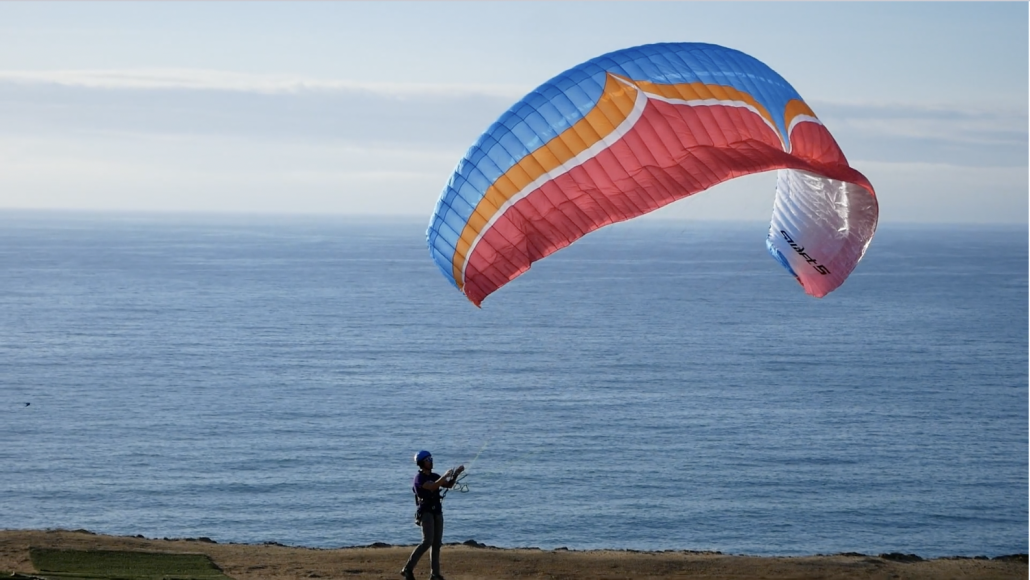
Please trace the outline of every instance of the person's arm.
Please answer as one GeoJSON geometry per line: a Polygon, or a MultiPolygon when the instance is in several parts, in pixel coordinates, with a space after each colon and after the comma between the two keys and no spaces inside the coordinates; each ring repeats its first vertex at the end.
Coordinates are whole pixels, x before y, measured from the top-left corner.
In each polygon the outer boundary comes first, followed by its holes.
{"type": "Polygon", "coordinates": [[[439,490],[441,487],[446,488],[452,488],[458,475],[464,470],[464,466],[460,466],[453,470],[449,470],[436,481],[427,481],[423,483],[422,488],[431,491],[439,490]]]}
{"type": "Polygon", "coordinates": [[[441,478],[442,481],[441,486],[448,489],[452,488],[455,484],[459,475],[461,474],[464,469],[464,466],[460,466],[454,469],[452,474],[449,470],[450,476],[449,478],[441,478]]]}

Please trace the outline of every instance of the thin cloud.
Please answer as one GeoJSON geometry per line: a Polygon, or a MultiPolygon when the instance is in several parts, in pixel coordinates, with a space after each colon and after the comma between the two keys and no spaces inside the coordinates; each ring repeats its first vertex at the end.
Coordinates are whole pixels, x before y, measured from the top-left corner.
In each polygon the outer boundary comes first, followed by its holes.
{"type": "Polygon", "coordinates": [[[877,135],[915,139],[932,139],[968,143],[991,144],[1026,144],[1028,137],[1028,116],[1026,108],[972,106],[959,103],[948,104],[898,103],[873,103],[817,102],[814,106],[819,112],[820,117],[843,124],[854,130],[877,135]]]}
{"type": "Polygon", "coordinates": [[[197,69],[143,69],[111,70],[97,69],[93,70],[20,71],[0,71],[0,82],[27,84],[45,84],[108,90],[157,90],[226,91],[265,94],[293,94],[305,92],[362,92],[394,97],[442,96],[480,96],[518,98],[533,88],[516,85],[399,83],[361,82],[346,80],[316,79],[282,75],[254,74],[225,71],[197,69]]]}
{"type": "Polygon", "coordinates": [[[1027,109],[1005,106],[973,106],[963,103],[916,103],[816,102],[811,105],[841,145],[849,159],[861,158],[876,161],[976,166],[1025,167],[1030,154],[1027,109]]]}
{"type": "MultiPolygon", "coordinates": [[[[442,145],[467,147],[515,101],[510,97],[437,86],[404,86],[408,92],[375,92],[363,85],[296,91],[269,91],[251,83],[246,90],[228,90],[225,82],[203,84],[203,89],[189,88],[169,82],[146,87],[117,83],[94,86],[74,83],[24,82],[8,77],[0,78],[0,124],[8,134],[33,135],[91,135],[125,133],[153,135],[241,136],[250,138],[297,141],[326,139],[370,146],[385,144],[438,147],[442,145]]],[[[134,84],[142,77],[133,77],[134,84]]]]}

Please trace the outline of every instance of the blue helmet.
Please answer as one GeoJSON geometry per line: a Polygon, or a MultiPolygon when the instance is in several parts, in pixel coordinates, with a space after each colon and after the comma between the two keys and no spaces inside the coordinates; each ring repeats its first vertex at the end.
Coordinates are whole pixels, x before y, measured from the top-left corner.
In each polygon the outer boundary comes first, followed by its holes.
{"type": "Polygon", "coordinates": [[[421,450],[414,456],[414,460],[416,464],[420,465],[424,460],[431,457],[431,453],[426,450],[421,450]]]}

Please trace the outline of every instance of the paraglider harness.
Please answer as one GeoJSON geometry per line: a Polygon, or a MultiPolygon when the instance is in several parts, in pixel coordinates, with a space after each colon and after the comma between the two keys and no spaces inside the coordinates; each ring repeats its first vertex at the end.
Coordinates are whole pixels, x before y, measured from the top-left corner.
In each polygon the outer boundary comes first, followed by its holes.
{"type": "Polygon", "coordinates": [[[416,489],[413,485],[412,490],[415,495],[415,500],[416,508],[414,522],[416,526],[421,527],[422,523],[423,509],[423,502],[422,498],[418,494],[416,489]]]}
{"type": "Polygon", "coordinates": [[[459,482],[466,477],[467,473],[462,471],[457,477],[451,488],[444,488],[443,491],[438,491],[439,499],[435,502],[435,506],[420,495],[417,487],[413,484],[412,489],[416,506],[414,522],[416,526],[421,527],[424,508],[432,509],[434,506],[437,510],[442,511],[442,501],[446,496],[447,492],[454,489],[461,493],[467,493],[469,490],[468,485],[459,482]]]}

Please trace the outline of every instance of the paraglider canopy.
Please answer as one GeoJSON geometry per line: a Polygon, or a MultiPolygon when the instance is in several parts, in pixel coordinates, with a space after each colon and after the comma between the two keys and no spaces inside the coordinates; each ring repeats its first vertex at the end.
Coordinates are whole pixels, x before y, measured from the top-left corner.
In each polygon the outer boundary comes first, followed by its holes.
{"type": "Polygon", "coordinates": [[[446,278],[476,305],[538,261],[596,229],[642,215],[736,177],[778,169],[772,220],[766,242],[769,252],[812,295],[820,298],[840,286],[862,258],[877,226],[878,207],[873,187],[861,173],[850,167],[841,149],[814,112],[785,80],[761,62],[741,52],[709,43],[650,44],[602,55],[556,76],[517,102],[480,136],[460,161],[439,198],[427,232],[430,254],[446,278]]]}

